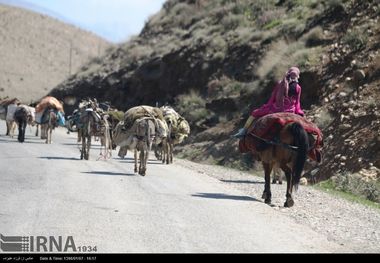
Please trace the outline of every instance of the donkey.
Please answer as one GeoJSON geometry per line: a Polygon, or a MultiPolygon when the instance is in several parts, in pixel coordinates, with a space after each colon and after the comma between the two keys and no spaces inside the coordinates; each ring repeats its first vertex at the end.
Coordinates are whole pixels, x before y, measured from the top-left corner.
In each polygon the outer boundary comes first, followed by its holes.
{"type": "Polygon", "coordinates": [[[153,118],[142,118],[135,120],[136,125],[136,129],[134,138],[135,142],[134,153],[134,159],[135,163],[134,172],[139,174],[142,176],[146,176],[146,171],[147,161],[149,157],[149,152],[152,146],[152,142],[155,135],[155,123],[153,118]],[[139,152],[139,167],[137,170],[138,156],[139,152]]]}
{"type": "Polygon", "coordinates": [[[25,141],[25,132],[27,124],[33,125],[34,120],[34,116],[32,112],[28,107],[28,106],[23,105],[18,107],[17,108],[14,114],[14,118],[18,125],[18,130],[19,128],[18,135],[18,141],[22,143],[25,141]]]}
{"type": "Polygon", "coordinates": [[[45,143],[47,144],[51,144],[52,142],[52,132],[57,126],[58,117],[57,116],[57,110],[51,108],[47,108],[47,109],[44,114],[43,121],[44,119],[44,123],[41,124],[41,139],[46,139],[45,143]]]}
{"type": "Polygon", "coordinates": [[[166,116],[165,115],[165,119],[166,121],[168,126],[169,134],[167,144],[167,161],[166,159],[167,164],[172,163],[173,163],[173,154],[174,146],[183,142],[185,138],[187,138],[190,133],[190,127],[188,123],[183,117],[179,117],[176,121],[176,124],[172,122],[172,120],[166,116]]]}
{"type": "Polygon", "coordinates": [[[291,113],[281,112],[267,115],[257,119],[249,129],[248,133],[239,142],[239,152],[244,153],[250,152],[262,162],[265,175],[265,185],[262,197],[267,204],[271,204],[270,176],[274,167],[279,167],[285,174],[287,182],[285,207],[291,207],[295,204],[292,195],[293,188],[297,190],[307,157],[319,163],[322,161],[322,155],[323,139],[322,133],[316,125],[299,115],[291,113]]]}
{"type": "Polygon", "coordinates": [[[78,132],[78,142],[82,141],[82,147],[80,151],[81,152],[80,159],[89,160],[89,156],[91,145],[91,137],[94,136],[100,137],[104,142],[107,151],[110,144],[109,135],[109,125],[107,119],[108,115],[101,116],[90,108],[82,108],[80,114],[80,118],[78,132]]]}
{"type": "Polygon", "coordinates": [[[271,204],[271,191],[270,187],[271,183],[270,177],[273,167],[277,164],[285,173],[287,182],[286,193],[286,200],[283,207],[291,207],[295,204],[292,195],[293,188],[297,189],[306,160],[309,148],[309,137],[302,125],[296,122],[285,125],[276,135],[279,140],[277,145],[264,142],[261,145],[262,149],[258,152],[256,142],[257,138],[253,137],[250,133],[242,139],[245,146],[246,147],[255,154],[257,154],[263,165],[265,177],[265,185],[262,197],[267,204],[271,204]],[[288,148],[286,145],[294,147],[293,148],[288,148]]]}

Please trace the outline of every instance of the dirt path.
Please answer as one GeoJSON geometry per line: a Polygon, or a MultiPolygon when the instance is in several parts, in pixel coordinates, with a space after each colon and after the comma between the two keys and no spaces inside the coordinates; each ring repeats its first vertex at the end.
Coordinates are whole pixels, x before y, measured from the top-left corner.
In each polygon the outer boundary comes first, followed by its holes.
{"type": "MultiPolygon", "coordinates": [[[[350,251],[369,253],[380,253],[380,209],[372,208],[340,198],[318,190],[308,186],[301,186],[295,196],[295,206],[289,209],[282,207],[285,200],[285,192],[286,182],[282,185],[272,185],[272,208],[277,211],[278,215],[285,215],[293,219],[301,226],[307,226],[311,228],[315,231],[325,236],[330,240],[339,244],[350,251]]],[[[243,172],[219,166],[199,164],[180,159],[176,163],[205,175],[213,177],[227,185],[243,192],[249,196],[260,200],[264,187],[264,178],[258,176],[251,173],[243,172]]]]}

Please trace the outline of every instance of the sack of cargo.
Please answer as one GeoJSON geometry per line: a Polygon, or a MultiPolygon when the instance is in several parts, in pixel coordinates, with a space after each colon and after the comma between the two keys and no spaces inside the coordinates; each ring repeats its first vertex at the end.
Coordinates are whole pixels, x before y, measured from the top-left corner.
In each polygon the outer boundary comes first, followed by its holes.
{"type": "Polygon", "coordinates": [[[14,115],[18,106],[15,104],[9,104],[7,108],[6,122],[7,121],[14,121],[14,115]]]}
{"type": "Polygon", "coordinates": [[[0,101],[0,106],[6,107],[11,104],[18,104],[21,102],[16,98],[12,98],[14,99],[5,99],[0,101]]]}
{"type": "Polygon", "coordinates": [[[57,117],[57,121],[58,125],[64,127],[65,125],[65,120],[64,116],[62,112],[58,112],[57,115],[58,119],[57,117]]]}
{"type": "Polygon", "coordinates": [[[137,106],[132,108],[125,112],[124,116],[124,120],[125,128],[128,129],[132,126],[135,120],[144,117],[152,117],[157,118],[163,121],[164,121],[163,115],[161,110],[159,108],[143,105],[145,106],[137,106]]]}
{"type": "Polygon", "coordinates": [[[42,112],[36,112],[35,115],[35,121],[37,124],[41,124],[42,123],[42,119],[44,112],[45,111],[40,111],[42,112]]]}
{"type": "Polygon", "coordinates": [[[164,117],[168,115],[171,115],[177,118],[177,120],[180,116],[172,107],[168,106],[163,106],[159,109],[161,109],[164,116],[164,117]]]}
{"type": "Polygon", "coordinates": [[[178,119],[177,132],[181,134],[188,135],[190,134],[190,127],[188,122],[182,117],[181,117],[178,119]]]}
{"type": "Polygon", "coordinates": [[[43,98],[40,103],[36,106],[36,113],[43,112],[45,109],[49,107],[57,110],[63,113],[64,113],[63,106],[56,98],[51,96],[46,96],[48,97],[43,98]]]}

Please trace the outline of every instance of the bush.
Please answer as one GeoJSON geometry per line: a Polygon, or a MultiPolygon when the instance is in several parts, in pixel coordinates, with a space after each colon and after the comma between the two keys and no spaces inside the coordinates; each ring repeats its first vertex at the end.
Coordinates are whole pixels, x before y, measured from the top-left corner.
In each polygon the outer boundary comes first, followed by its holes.
{"type": "Polygon", "coordinates": [[[267,10],[269,11],[265,11],[261,16],[260,15],[256,21],[257,26],[260,28],[266,29],[268,30],[275,27],[276,26],[281,24],[281,20],[284,15],[284,11],[280,10],[267,10]]]}
{"type": "Polygon", "coordinates": [[[176,103],[178,110],[179,113],[187,120],[191,123],[194,123],[202,119],[206,118],[209,114],[208,110],[205,108],[206,102],[197,91],[192,90],[190,93],[178,96],[177,99],[176,103]]]}
{"type": "Polygon", "coordinates": [[[342,43],[349,46],[353,51],[358,51],[364,48],[365,47],[368,40],[368,36],[366,32],[365,31],[363,32],[358,29],[354,29],[346,33],[346,34],[342,39],[342,43]]]}
{"type": "Polygon", "coordinates": [[[323,34],[323,30],[322,27],[318,26],[309,31],[309,32],[302,37],[302,40],[304,40],[307,47],[309,47],[319,45],[323,42],[324,38],[323,34]]]}
{"type": "Polygon", "coordinates": [[[225,29],[226,30],[234,30],[240,26],[244,26],[245,24],[245,19],[244,15],[236,15],[231,13],[226,16],[224,16],[221,22],[221,23],[225,29]]]}
{"type": "Polygon", "coordinates": [[[365,178],[358,173],[352,174],[345,173],[341,173],[332,177],[332,182],[334,187],[338,190],[360,196],[371,201],[375,202],[380,203],[380,183],[375,180],[365,180],[365,178]]]}
{"type": "Polygon", "coordinates": [[[297,39],[302,33],[305,29],[306,25],[304,22],[300,22],[299,20],[295,18],[293,18],[289,19],[283,20],[279,30],[281,34],[285,36],[289,39],[290,38],[297,39]]]}

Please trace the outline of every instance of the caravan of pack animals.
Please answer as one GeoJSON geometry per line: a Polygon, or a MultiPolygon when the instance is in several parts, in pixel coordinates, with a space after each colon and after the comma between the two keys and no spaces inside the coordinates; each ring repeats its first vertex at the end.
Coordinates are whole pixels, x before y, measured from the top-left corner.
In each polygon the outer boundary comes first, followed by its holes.
{"type": "MultiPolygon", "coordinates": [[[[35,105],[23,105],[17,98],[0,100],[0,118],[6,121],[7,129],[6,135],[14,137],[16,126],[18,126],[18,141],[22,143],[25,139],[25,130],[27,125],[36,126],[36,137],[41,130],[41,138],[48,144],[52,144],[52,132],[57,126],[67,127],[67,133],[74,132],[78,134],[77,141],[80,153],[80,159],[89,160],[92,140],[100,140],[102,148],[98,159],[108,159],[112,157],[112,151],[119,147],[118,157],[125,158],[128,150],[134,152],[134,172],[142,176],[146,175],[149,152],[153,149],[156,158],[164,163],[169,164],[173,162],[173,149],[176,144],[180,144],[190,135],[190,125],[183,117],[170,106],[155,107],[144,105],[133,107],[125,112],[119,111],[111,106],[109,102],[99,103],[95,98],[82,100],[71,116],[65,117],[64,112],[63,102],[52,96],[47,96],[35,105]]],[[[267,204],[271,204],[271,194],[270,185],[271,173],[279,168],[285,173],[287,183],[285,207],[293,207],[292,190],[297,188],[307,158],[321,163],[323,145],[322,134],[319,128],[301,116],[293,113],[280,112],[266,115],[256,120],[246,131],[245,127],[232,137],[239,137],[239,152],[244,153],[250,153],[263,164],[265,177],[265,184],[262,198],[267,204]]],[[[248,120],[248,124],[252,121],[248,120]]]]}
{"type": "Polygon", "coordinates": [[[169,164],[173,162],[173,151],[174,145],[182,143],[190,133],[190,126],[186,120],[170,106],[164,106],[160,108],[143,105],[131,108],[124,113],[114,108],[108,103],[98,103],[96,99],[87,99],[82,101],[72,115],[65,118],[64,113],[63,102],[51,96],[46,96],[34,107],[22,104],[17,98],[0,100],[0,118],[6,121],[7,130],[6,134],[13,138],[15,134],[16,127],[18,126],[18,135],[17,140],[22,143],[25,139],[26,125],[36,126],[36,136],[40,136],[48,144],[52,144],[52,131],[59,126],[67,127],[68,132],[77,132],[78,136],[77,140],[80,150],[80,159],[89,159],[92,140],[100,140],[103,150],[100,157],[108,159],[112,156],[112,151],[120,145],[119,156],[123,159],[129,150],[134,152],[135,164],[134,172],[145,177],[149,152],[153,149],[156,157],[164,163],[169,164]]]}

